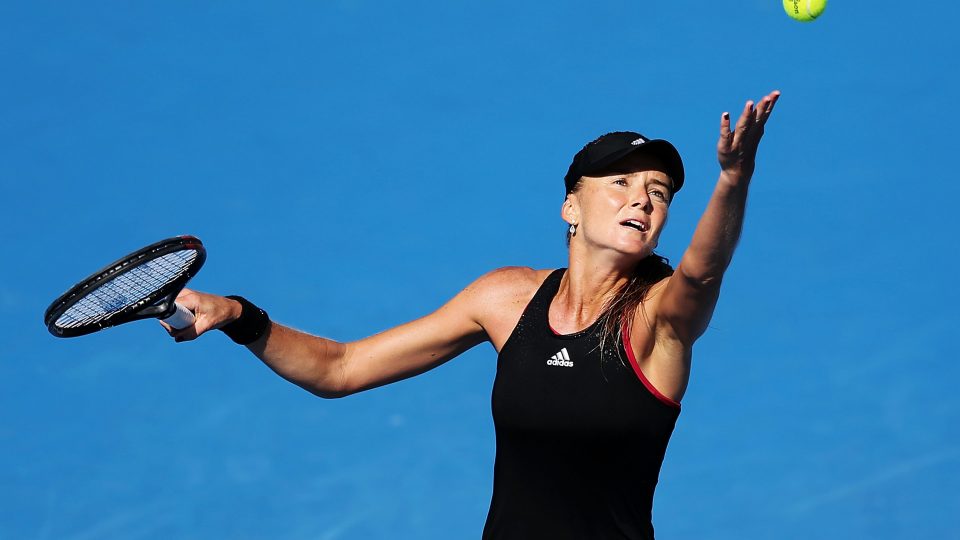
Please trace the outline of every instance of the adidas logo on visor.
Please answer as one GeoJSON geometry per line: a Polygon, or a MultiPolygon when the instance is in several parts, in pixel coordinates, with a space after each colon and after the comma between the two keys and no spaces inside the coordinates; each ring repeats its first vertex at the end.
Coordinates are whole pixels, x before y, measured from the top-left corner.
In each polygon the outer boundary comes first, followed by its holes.
{"type": "Polygon", "coordinates": [[[647,142],[647,139],[641,137],[631,142],[631,145],[637,146],[643,144],[647,142]]]}
{"type": "Polygon", "coordinates": [[[573,363],[570,358],[570,357],[566,348],[562,348],[559,352],[550,357],[547,361],[547,366],[573,367],[573,363]]]}

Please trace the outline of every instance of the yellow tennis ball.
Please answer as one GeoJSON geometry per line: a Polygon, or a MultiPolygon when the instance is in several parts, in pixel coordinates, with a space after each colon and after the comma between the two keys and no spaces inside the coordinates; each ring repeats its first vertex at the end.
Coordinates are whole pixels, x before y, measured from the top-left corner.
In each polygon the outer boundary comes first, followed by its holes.
{"type": "Polygon", "coordinates": [[[786,12],[793,19],[803,22],[811,22],[822,14],[827,4],[827,0],[783,0],[783,5],[786,12]]]}

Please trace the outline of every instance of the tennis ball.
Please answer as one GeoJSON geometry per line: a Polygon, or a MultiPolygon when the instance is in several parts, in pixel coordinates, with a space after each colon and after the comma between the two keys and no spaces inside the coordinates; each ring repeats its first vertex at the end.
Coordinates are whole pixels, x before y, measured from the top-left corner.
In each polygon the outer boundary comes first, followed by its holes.
{"type": "Polygon", "coordinates": [[[827,0],[783,0],[783,5],[786,12],[793,19],[803,22],[811,22],[822,14],[827,4],[827,0]]]}

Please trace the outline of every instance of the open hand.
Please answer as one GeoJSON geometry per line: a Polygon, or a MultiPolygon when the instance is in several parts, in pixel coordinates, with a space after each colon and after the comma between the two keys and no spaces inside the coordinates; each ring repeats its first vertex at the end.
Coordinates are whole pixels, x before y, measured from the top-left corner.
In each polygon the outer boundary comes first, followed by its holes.
{"type": "Polygon", "coordinates": [[[718,158],[723,172],[737,176],[742,179],[749,180],[754,172],[756,155],[759,143],[764,131],[764,127],[781,93],[775,90],[763,98],[754,106],[754,101],[747,101],[734,130],[730,131],[730,113],[723,113],[721,121],[720,136],[718,144],[718,158]]]}

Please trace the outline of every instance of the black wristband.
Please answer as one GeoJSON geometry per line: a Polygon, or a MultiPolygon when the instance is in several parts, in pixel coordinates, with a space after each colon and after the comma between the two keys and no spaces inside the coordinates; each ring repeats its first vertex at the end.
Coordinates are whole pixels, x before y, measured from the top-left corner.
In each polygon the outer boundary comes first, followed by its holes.
{"type": "Polygon", "coordinates": [[[233,341],[238,344],[245,345],[252,343],[264,335],[270,326],[270,320],[267,313],[244,298],[240,296],[231,295],[226,297],[237,301],[241,304],[242,308],[239,318],[219,328],[223,332],[233,341]]]}

